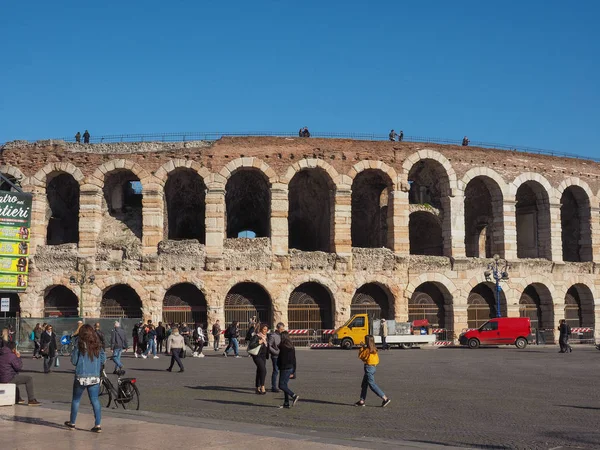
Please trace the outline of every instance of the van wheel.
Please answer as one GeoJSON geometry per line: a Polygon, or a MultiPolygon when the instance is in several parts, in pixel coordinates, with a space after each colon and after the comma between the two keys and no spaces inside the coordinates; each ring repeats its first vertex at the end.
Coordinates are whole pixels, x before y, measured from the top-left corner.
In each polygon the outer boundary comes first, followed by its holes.
{"type": "Polygon", "coordinates": [[[412,347],[412,343],[401,343],[400,346],[400,348],[405,349],[410,349],[412,347]]]}
{"type": "Polygon", "coordinates": [[[347,350],[351,350],[353,346],[353,342],[350,338],[346,338],[342,340],[341,344],[341,348],[347,350]]]}
{"type": "Polygon", "coordinates": [[[473,349],[477,349],[479,347],[480,343],[478,340],[473,338],[468,341],[468,344],[469,348],[473,349]]]}
{"type": "Polygon", "coordinates": [[[527,344],[527,340],[521,337],[516,340],[515,344],[518,349],[522,349],[526,348],[527,344]]]}

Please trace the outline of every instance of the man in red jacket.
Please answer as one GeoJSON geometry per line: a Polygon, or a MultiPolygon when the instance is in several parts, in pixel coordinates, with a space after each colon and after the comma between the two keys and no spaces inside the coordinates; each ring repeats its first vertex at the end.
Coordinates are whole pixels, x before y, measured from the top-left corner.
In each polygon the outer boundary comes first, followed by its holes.
{"type": "Polygon", "coordinates": [[[26,387],[28,398],[28,406],[38,406],[41,404],[35,399],[33,387],[33,381],[31,376],[23,375],[19,374],[23,364],[14,342],[10,342],[0,349],[0,383],[12,383],[17,385],[16,392],[16,401],[19,405],[26,403],[21,398],[18,386],[24,384],[26,387]]]}

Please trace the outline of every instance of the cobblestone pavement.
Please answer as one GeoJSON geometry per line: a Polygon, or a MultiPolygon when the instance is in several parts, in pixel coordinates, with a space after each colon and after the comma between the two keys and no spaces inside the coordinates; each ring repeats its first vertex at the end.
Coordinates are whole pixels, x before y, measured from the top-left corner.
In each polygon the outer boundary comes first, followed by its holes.
{"type": "MultiPolygon", "coordinates": [[[[133,359],[130,354],[123,359],[129,376],[137,377],[142,399],[140,409],[199,418],[231,420],[231,431],[236,430],[236,422],[255,422],[278,426],[298,433],[331,432],[340,436],[369,437],[426,443],[493,448],[600,448],[600,394],[598,390],[598,375],[600,352],[591,347],[576,347],[572,354],[557,354],[558,347],[529,347],[524,350],[505,347],[472,350],[461,348],[394,350],[381,353],[381,362],[376,375],[377,382],[393,401],[388,408],[379,408],[380,401],[369,391],[366,408],[356,408],[351,405],[358,400],[362,375],[362,366],[355,351],[298,349],[298,380],[291,382],[291,388],[301,396],[298,406],[290,410],[276,409],[282,402],[282,394],[254,395],[255,366],[250,358],[226,358],[209,350],[205,358],[188,358],[184,360],[186,371],[182,374],[165,372],[170,358],[163,356],[156,360],[133,359]]],[[[51,374],[41,374],[42,362],[25,357],[25,370],[33,372],[38,399],[63,405],[71,400],[72,367],[66,358],[61,358],[61,367],[51,374]]]]}

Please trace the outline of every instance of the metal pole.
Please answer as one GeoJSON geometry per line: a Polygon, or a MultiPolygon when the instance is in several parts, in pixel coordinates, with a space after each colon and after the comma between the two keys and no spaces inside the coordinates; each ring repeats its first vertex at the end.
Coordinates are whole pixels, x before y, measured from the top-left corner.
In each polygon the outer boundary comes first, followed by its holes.
{"type": "Polygon", "coordinates": [[[500,285],[500,281],[498,277],[496,275],[496,286],[497,306],[497,316],[498,318],[501,317],[501,313],[500,296],[501,289],[500,285]]]}

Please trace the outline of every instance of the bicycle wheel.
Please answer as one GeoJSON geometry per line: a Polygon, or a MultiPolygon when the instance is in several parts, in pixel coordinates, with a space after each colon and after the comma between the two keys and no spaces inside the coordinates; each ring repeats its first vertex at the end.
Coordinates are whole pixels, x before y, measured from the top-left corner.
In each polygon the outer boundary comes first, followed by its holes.
{"type": "Polygon", "coordinates": [[[64,345],[61,346],[60,351],[61,356],[66,356],[70,355],[70,352],[69,345],[64,344],[64,345]]]}
{"type": "Polygon", "coordinates": [[[120,390],[121,395],[118,401],[124,409],[133,410],[139,410],[140,404],[140,398],[139,391],[135,385],[129,381],[125,381],[121,383],[120,390]]]}
{"type": "Polygon", "coordinates": [[[111,389],[110,388],[104,380],[102,380],[100,386],[99,398],[101,406],[106,408],[110,407],[110,406],[112,399],[111,389]]]}

